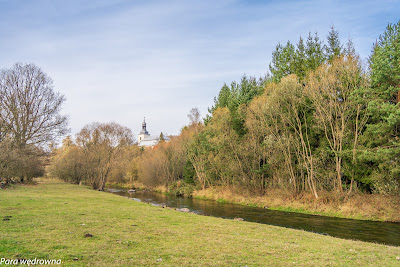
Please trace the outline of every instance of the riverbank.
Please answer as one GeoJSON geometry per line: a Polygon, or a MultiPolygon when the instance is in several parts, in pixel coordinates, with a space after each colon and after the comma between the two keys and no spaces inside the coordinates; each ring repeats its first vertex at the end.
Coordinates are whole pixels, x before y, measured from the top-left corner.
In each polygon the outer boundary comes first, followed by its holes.
{"type": "Polygon", "coordinates": [[[0,210],[2,211],[0,223],[0,258],[13,259],[61,259],[64,265],[84,266],[89,265],[109,266],[122,265],[217,265],[225,266],[238,265],[256,266],[261,265],[363,265],[396,265],[400,263],[400,247],[395,247],[342,239],[296,230],[260,224],[215,218],[180,212],[130,200],[119,196],[92,190],[84,186],[66,184],[58,180],[42,179],[37,185],[17,186],[0,191],[0,210]]]}
{"type": "Polygon", "coordinates": [[[320,192],[320,197],[317,201],[312,194],[305,193],[294,196],[289,192],[283,190],[269,189],[267,193],[261,196],[253,195],[255,194],[233,187],[215,187],[202,190],[193,191],[193,197],[198,198],[215,200],[215,201],[245,205],[263,207],[270,209],[276,210],[296,212],[311,214],[353,219],[383,221],[396,222],[400,222],[400,212],[399,214],[400,201],[400,197],[366,194],[354,194],[346,198],[342,198],[329,193],[320,192]]]}
{"type": "MultiPolygon", "coordinates": [[[[319,198],[317,201],[312,194],[304,192],[295,196],[292,192],[276,189],[268,189],[264,195],[258,195],[239,187],[214,186],[203,190],[196,190],[192,192],[190,197],[202,199],[206,199],[224,203],[229,203],[266,208],[273,210],[292,212],[326,216],[362,220],[366,220],[390,222],[400,222],[400,215],[399,211],[400,205],[400,197],[377,194],[371,194],[353,193],[349,196],[342,196],[329,192],[319,192],[319,198]]],[[[134,188],[143,189],[165,194],[171,194],[166,186],[158,186],[154,188],[149,188],[142,184],[109,184],[108,188],[116,188],[127,189],[134,188]]]]}

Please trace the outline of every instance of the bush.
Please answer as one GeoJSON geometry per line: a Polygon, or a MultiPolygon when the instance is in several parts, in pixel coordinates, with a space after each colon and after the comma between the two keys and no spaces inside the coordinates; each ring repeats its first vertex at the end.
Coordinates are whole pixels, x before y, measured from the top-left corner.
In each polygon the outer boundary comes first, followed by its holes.
{"type": "Polygon", "coordinates": [[[174,194],[172,195],[180,196],[191,197],[194,190],[195,190],[195,186],[193,184],[189,184],[183,181],[179,180],[179,181],[173,183],[169,186],[168,190],[169,194],[174,194]]]}

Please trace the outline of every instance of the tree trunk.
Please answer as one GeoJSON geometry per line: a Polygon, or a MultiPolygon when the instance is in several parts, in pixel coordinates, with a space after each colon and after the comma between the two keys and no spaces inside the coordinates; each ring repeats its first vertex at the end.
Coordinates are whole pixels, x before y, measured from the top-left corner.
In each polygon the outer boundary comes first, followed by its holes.
{"type": "Polygon", "coordinates": [[[339,191],[340,193],[344,193],[343,192],[341,177],[341,161],[342,159],[340,157],[336,156],[335,158],[336,164],[337,180],[339,191]]]}
{"type": "MultiPolygon", "coordinates": [[[[397,103],[399,103],[400,101],[400,90],[398,90],[397,95],[397,103]]],[[[399,88],[400,86],[400,85],[398,86],[399,88]]]]}
{"type": "Polygon", "coordinates": [[[358,140],[359,122],[360,109],[360,105],[357,106],[356,120],[355,127],[355,131],[353,147],[353,153],[352,158],[353,168],[351,180],[350,188],[347,194],[349,196],[352,191],[355,174],[356,156],[356,149],[358,140]]]}

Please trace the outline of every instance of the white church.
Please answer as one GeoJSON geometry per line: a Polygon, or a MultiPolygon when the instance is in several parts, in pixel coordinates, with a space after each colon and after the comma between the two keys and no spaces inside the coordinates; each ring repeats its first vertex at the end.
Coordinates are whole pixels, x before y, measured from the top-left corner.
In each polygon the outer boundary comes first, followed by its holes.
{"type": "MultiPolygon", "coordinates": [[[[160,141],[160,136],[152,135],[150,135],[146,128],[146,125],[145,118],[142,124],[142,129],[140,133],[138,135],[138,146],[143,147],[153,147],[159,143],[160,141]]],[[[169,142],[170,140],[170,138],[166,136],[163,136],[165,142],[169,142]]]]}

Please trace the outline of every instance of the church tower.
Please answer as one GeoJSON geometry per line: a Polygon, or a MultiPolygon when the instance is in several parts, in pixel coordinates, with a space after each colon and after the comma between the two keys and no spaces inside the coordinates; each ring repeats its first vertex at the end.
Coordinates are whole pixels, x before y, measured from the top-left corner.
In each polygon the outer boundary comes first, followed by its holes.
{"type": "Polygon", "coordinates": [[[146,126],[145,117],[144,120],[142,124],[142,129],[138,136],[138,144],[146,138],[150,136],[150,135],[146,129],[146,126]]]}

